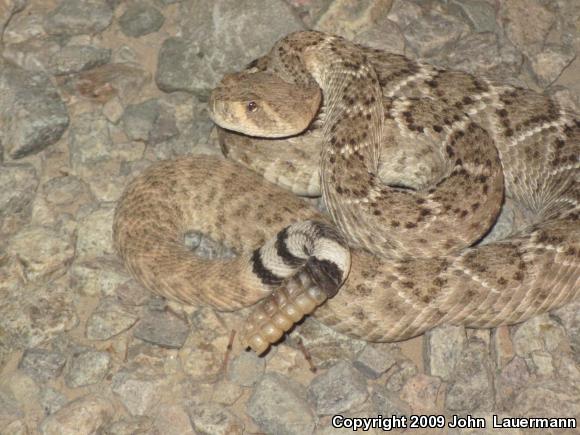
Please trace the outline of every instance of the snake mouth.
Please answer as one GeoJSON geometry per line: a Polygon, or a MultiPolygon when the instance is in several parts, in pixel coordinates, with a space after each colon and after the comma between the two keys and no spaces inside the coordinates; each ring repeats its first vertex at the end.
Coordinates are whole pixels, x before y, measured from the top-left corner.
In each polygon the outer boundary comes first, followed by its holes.
{"type": "Polygon", "coordinates": [[[211,92],[209,100],[208,109],[208,113],[211,120],[216,124],[223,128],[230,130],[235,130],[233,120],[233,116],[227,105],[219,98],[219,94],[223,94],[225,92],[220,88],[218,87],[211,92]]]}

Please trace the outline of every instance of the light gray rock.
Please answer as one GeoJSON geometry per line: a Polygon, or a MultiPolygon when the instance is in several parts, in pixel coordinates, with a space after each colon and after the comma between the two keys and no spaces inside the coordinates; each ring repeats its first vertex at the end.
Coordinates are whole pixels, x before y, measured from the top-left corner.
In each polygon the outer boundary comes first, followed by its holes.
{"type": "Polygon", "coordinates": [[[9,234],[15,233],[30,220],[32,202],[35,196],[38,180],[35,169],[31,164],[13,163],[8,163],[0,166],[0,186],[4,186],[0,191],[0,233],[9,234]]]}
{"type": "Polygon", "coordinates": [[[41,404],[46,415],[52,414],[56,412],[64,406],[65,406],[68,400],[64,394],[59,391],[49,387],[45,387],[41,392],[40,399],[41,404]]]}
{"type": "Polygon", "coordinates": [[[531,56],[530,61],[530,65],[533,72],[539,85],[543,87],[549,87],[561,75],[563,70],[576,58],[576,52],[570,47],[549,44],[543,47],[542,51],[531,56]]]}
{"type": "Polygon", "coordinates": [[[429,57],[450,46],[469,33],[469,27],[451,15],[446,15],[431,11],[412,23],[403,31],[409,48],[419,57],[429,57]]]}
{"type": "Polygon", "coordinates": [[[213,382],[221,378],[223,372],[224,352],[228,345],[230,332],[224,325],[218,314],[211,309],[207,308],[201,308],[192,315],[191,322],[191,332],[183,347],[180,349],[179,354],[183,369],[193,380],[203,382],[213,382]]]}
{"type": "Polygon", "coordinates": [[[449,11],[454,14],[469,22],[476,32],[494,32],[496,29],[496,21],[495,17],[496,13],[494,7],[490,2],[483,0],[451,0],[449,7],[449,11]]]}
{"type": "Polygon", "coordinates": [[[466,335],[465,328],[460,326],[447,325],[435,328],[426,333],[423,342],[423,351],[424,364],[426,372],[433,376],[439,376],[445,381],[449,380],[463,351],[467,339],[466,335]]]}
{"type": "Polygon", "coordinates": [[[173,348],[177,349],[183,346],[189,334],[190,330],[189,326],[182,320],[173,314],[169,312],[149,311],[136,325],[134,331],[134,336],[140,339],[156,345],[168,348],[173,348]]]}
{"type": "Polygon", "coordinates": [[[19,368],[35,379],[41,382],[45,382],[51,379],[57,378],[61,374],[66,362],[66,355],[60,352],[39,348],[32,348],[25,351],[19,364],[19,368]]]}
{"type": "Polygon", "coordinates": [[[115,287],[115,297],[119,300],[120,304],[128,307],[131,306],[143,306],[147,302],[151,295],[146,289],[135,281],[131,279],[126,281],[120,285],[115,287]]]}
{"type": "Polygon", "coordinates": [[[577,364],[573,357],[567,353],[563,355],[554,355],[554,359],[553,359],[555,371],[558,378],[570,380],[574,382],[580,382],[580,364],[577,364]]]}
{"type": "Polygon", "coordinates": [[[315,418],[306,402],[306,393],[303,387],[295,381],[274,373],[267,373],[256,385],[247,405],[247,413],[265,433],[274,433],[282,435],[299,435],[312,433],[315,425],[315,418]]]}
{"type": "Polygon", "coordinates": [[[124,418],[106,425],[103,430],[103,435],[159,435],[160,431],[155,428],[153,420],[148,417],[131,417],[127,418],[124,418]]]}
{"type": "MultiPolygon", "coordinates": [[[[32,348],[51,339],[76,326],[78,319],[73,301],[73,295],[63,282],[62,278],[55,278],[52,282],[46,283],[42,280],[25,286],[17,279],[13,288],[9,282],[6,288],[6,276],[2,276],[7,265],[3,265],[0,269],[0,288],[3,294],[0,310],[0,359],[2,363],[6,353],[21,349],[32,348]]],[[[22,276],[21,270],[17,276],[22,276]]]]}
{"type": "Polygon", "coordinates": [[[0,3],[0,35],[3,35],[5,30],[6,25],[8,24],[13,16],[24,9],[28,4],[28,0],[7,0],[0,3]]]}
{"type": "Polygon", "coordinates": [[[56,207],[70,205],[76,202],[78,202],[79,198],[84,198],[88,196],[90,191],[87,185],[80,180],[79,178],[72,175],[51,178],[42,185],[42,192],[44,197],[49,204],[56,207]]]}
{"type": "Polygon", "coordinates": [[[144,144],[135,142],[121,143],[113,143],[112,136],[115,127],[111,124],[102,113],[96,112],[86,112],[78,116],[71,129],[69,147],[74,173],[91,186],[92,191],[98,199],[105,202],[117,200],[121,194],[125,183],[120,180],[122,162],[129,160],[139,159],[143,155],[144,144]]]}
{"type": "Polygon", "coordinates": [[[223,405],[230,406],[234,404],[242,395],[245,389],[237,384],[226,380],[218,383],[214,385],[213,390],[213,395],[212,400],[223,405]]]}
{"type": "Polygon", "coordinates": [[[111,57],[111,49],[106,48],[102,48],[86,45],[72,45],[63,47],[56,55],[51,56],[48,65],[48,69],[52,74],[59,75],[74,73],[91,69],[104,64],[108,63],[111,57]]]}
{"type": "Polygon", "coordinates": [[[43,435],[89,435],[94,433],[100,428],[108,422],[114,411],[111,401],[103,397],[91,394],[72,401],[55,413],[44,419],[40,426],[40,433],[43,435]]]}
{"type": "Polygon", "coordinates": [[[86,329],[86,337],[91,340],[107,340],[125,331],[135,324],[138,319],[137,314],[127,307],[123,306],[115,298],[106,298],[97,306],[88,319],[86,329]]]}
{"type": "Polygon", "coordinates": [[[154,420],[155,426],[159,432],[165,435],[197,435],[192,426],[190,418],[186,411],[185,407],[180,404],[162,404],[156,408],[154,420]]]}
{"type": "Polygon", "coordinates": [[[106,29],[111,23],[113,16],[112,10],[106,2],[101,0],[62,0],[58,7],[49,13],[45,21],[45,30],[51,34],[64,34],[68,35],[89,34],[93,34],[98,33],[106,29]]]}
{"type": "Polygon", "coordinates": [[[154,125],[160,113],[160,105],[157,99],[152,99],[141,103],[127,106],[124,112],[121,120],[123,125],[124,131],[131,140],[138,140],[145,141],[149,139],[149,136],[154,129],[154,125]]]}
{"type": "Polygon", "coordinates": [[[59,140],[68,126],[69,120],[66,106],[48,77],[44,73],[26,71],[0,58],[0,93],[3,97],[0,103],[0,121],[3,125],[0,135],[0,143],[4,149],[4,153],[14,160],[38,152],[59,140]]]}
{"type": "Polygon", "coordinates": [[[130,139],[138,141],[145,141],[152,144],[156,144],[170,139],[179,134],[174,115],[156,99],[152,99],[141,103],[127,106],[121,119],[125,132],[130,139]]]}
{"type": "Polygon", "coordinates": [[[520,357],[516,356],[510,361],[509,361],[496,378],[495,384],[496,392],[496,403],[503,409],[509,409],[515,398],[525,386],[529,384],[532,379],[530,371],[524,359],[520,357]]]}
{"type": "Polygon", "coordinates": [[[109,122],[115,125],[119,123],[124,112],[124,108],[119,98],[118,97],[114,97],[106,102],[103,107],[103,113],[109,122]]]}
{"type": "Polygon", "coordinates": [[[437,403],[442,384],[440,378],[426,375],[420,373],[408,379],[402,389],[399,396],[415,412],[420,409],[422,413],[432,413],[437,407],[437,403]]]}
{"type": "Polygon", "coordinates": [[[562,324],[566,331],[570,341],[575,360],[580,364],[580,301],[576,301],[570,303],[556,311],[553,314],[562,324]]]}
{"type": "Polygon", "coordinates": [[[389,10],[392,0],[384,0],[380,1],[370,0],[363,0],[353,3],[352,0],[336,0],[331,2],[317,21],[313,30],[339,35],[348,39],[352,39],[356,34],[373,26],[375,22],[381,21],[385,18],[389,10]]]}
{"type": "Polygon", "coordinates": [[[338,414],[355,408],[365,402],[368,396],[366,381],[362,375],[348,362],[342,361],[333,366],[326,372],[313,379],[308,389],[308,398],[313,403],[317,413],[320,415],[329,415],[338,414]]]}
{"type": "Polygon", "coordinates": [[[24,410],[35,409],[39,409],[40,403],[39,404],[40,388],[34,379],[21,371],[17,371],[10,376],[9,387],[17,402],[24,410]]]}
{"type": "Polygon", "coordinates": [[[394,22],[388,19],[384,18],[371,27],[359,32],[353,40],[364,45],[383,50],[393,53],[404,54],[405,46],[405,39],[398,25],[394,22]]]}
{"type": "Polygon", "coordinates": [[[486,344],[479,340],[475,339],[471,339],[466,345],[460,356],[450,380],[445,403],[446,409],[453,411],[490,411],[494,405],[494,392],[493,385],[492,364],[486,344]]]}
{"type": "Polygon", "coordinates": [[[5,59],[22,68],[29,71],[53,74],[51,64],[63,49],[63,37],[56,35],[46,35],[43,30],[40,35],[17,42],[6,45],[3,54],[5,59]]]}
{"type": "Polygon", "coordinates": [[[137,0],[130,3],[125,12],[119,19],[119,24],[122,32],[126,35],[132,37],[139,37],[158,31],[164,23],[165,18],[161,12],[149,2],[140,0],[137,0]]]}
{"type": "Polygon", "coordinates": [[[71,288],[80,295],[103,297],[112,297],[116,295],[117,288],[126,282],[129,276],[127,271],[118,263],[114,257],[109,257],[105,258],[99,258],[83,261],[78,261],[73,264],[69,271],[71,278],[71,288]]]}
{"type": "Polygon", "coordinates": [[[553,377],[555,369],[554,366],[554,360],[552,356],[549,352],[543,351],[535,351],[531,353],[530,357],[534,373],[539,377],[548,378],[553,377]]]}
{"type": "Polygon", "coordinates": [[[242,421],[224,406],[216,403],[208,403],[194,406],[189,413],[192,424],[197,434],[202,435],[242,435],[244,432],[244,425],[242,421]]]}
{"type": "Polygon", "coordinates": [[[105,117],[99,112],[86,112],[78,116],[71,127],[69,134],[69,143],[72,165],[81,176],[84,174],[83,170],[91,166],[96,162],[107,158],[111,155],[113,146],[111,135],[111,128],[109,123],[105,117]]]}
{"type": "Polygon", "coordinates": [[[112,391],[115,393],[132,416],[140,416],[149,415],[152,410],[158,402],[159,398],[159,392],[166,388],[168,380],[165,376],[159,374],[154,371],[147,368],[140,369],[142,370],[126,369],[117,372],[112,379],[112,391]]]}
{"type": "Polygon", "coordinates": [[[393,416],[399,416],[410,415],[412,412],[409,406],[399,398],[398,394],[389,390],[389,389],[384,386],[376,386],[371,396],[372,402],[377,411],[378,414],[386,418],[393,416]]]}
{"type": "Polygon", "coordinates": [[[23,270],[28,280],[32,281],[44,277],[52,275],[62,275],[74,257],[74,242],[72,234],[63,234],[48,228],[40,226],[29,226],[14,236],[11,240],[7,248],[8,254],[18,256],[25,266],[23,270]]]}
{"type": "Polygon", "coordinates": [[[231,381],[242,386],[249,387],[253,385],[263,374],[265,366],[265,362],[264,358],[259,357],[253,352],[243,352],[234,358],[228,366],[228,376],[231,381]]]}
{"type": "Polygon", "coordinates": [[[507,36],[513,43],[517,47],[527,55],[539,51],[555,21],[554,13],[550,11],[537,0],[510,0],[509,2],[500,2],[499,14],[499,18],[504,27],[507,36]]]}
{"type": "Polygon", "coordinates": [[[366,346],[366,342],[362,340],[358,340],[339,333],[312,318],[306,318],[304,322],[294,329],[289,336],[289,344],[297,345],[297,340],[301,340],[303,344],[307,349],[312,358],[314,365],[319,368],[328,368],[333,365],[342,360],[353,360],[356,354],[366,346]]]}
{"type": "MultiPolygon", "coordinates": [[[[130,104],[142,98],[143,89],[150,79],[149,73],[142,67],[136,63],[128,62],[115,62],[96,67],[90,70],[68,75],[62,78],[61,85],[64,90],[72,95],[77,95],[87,100],[87,98],[100,103],[106,102],[114,98],[118,98],[123,104],[130,104]]],[[[81,117],[88,116],[83,114],[81,117]]]]}
{"type": "Polygon", "coordinates": [[[538,350],[546,350],[550,352],[555,350],[561,343],[567,341],[564,328],[546,314],[545,315],[537,316],[515,327],[515,332],[512,332],[512,337],[516,354],[520,356],[526,357],[532,352],[538,350]]]}
{"type": "Polygon", "coordinates": [[[92,258],[110,256],[114,255],[112,244],[112,224],[115,206],[114,204],[98,204],[98,205],[85,208],[79,212],[79,224],[77,238],[76,251],[78,258],[92,258]]]}
{"type": "Polygon", "coordinates": [[[104,379],[108,372],[111,366],[111,358],[108,353],[94,350],[88,350],[77,354],[73,354],[66,371],[65,376],[65,382],[69,388],[76,388],[97,383],[104,379]]]}
{"type": "Polygon", "coordinates": [[[412,23],[420,19],[425,13],[424,9],[413,1],[405,0],[395,0],[393,3],[388,15],[388,18],[398,24],[403,31],[406,28],[412,23]]]}
{"type": "Polygon", "coordinates": [[[500,45],[497,35],[493,33],[486,32],[484,33],[474,33],[461,38],[455,45],[452,50],[445,50],[430,59],[432,61],[450,68],[481,75],[482,74],[496,76],[508,74],[516,74],[519,70],[522,63],[522,56],[516,51],[507,49],[506,44],[500,45]]]}
{"type": "Polygon", "coordinates": [[[173,372],[178,363],[176,359],[177,351],[165,348],[139,340],[128,340],[128,347],[124,347],[125,340],[119,340],[119,347],[126,355],[126,360],[132,362],[127,366],[126,371],[131,372],[138,370],[135,375],[144,378],[147,376],[156,377],[163,371],[166,375],[173,372]]]}
{"type": "Polygon", "coordinates": [[[265,54],[278,39],[290,32],[303,29],[303,24],[293,13],[289,5],[279,0],[216,0],[211,8],[207,8],[205,0],[194,0],[180,4],[182,20],[181,27],[184,31],[183,37],[172,37],[165,40],[159,53],[156,76],[156,82],[159,88],[165,92],[185,91],[190,92],[202,99],[207,99],[209,92],[227,71],[238,70],[254,59],[265,54]],[[242,32],[245,38],[231,38],[232,32],[242,32]]]}
{"type": "Polygon", "coordinates": [[[384,345],[379,346],[377,345],[367,344],[357,355],[353,363],[354,367],[363,373],[367,377],[371,379],[376,379],[398,362],[399,353],[397,348],[389,348],[384,345]]]}
{"type": "MultiPolygon", "coordinates": [[[[34,38],[43,37],[47,36],[44,30],[44,22],[46,10],[32,8],[28,8],[27,13],[17,13],[13,15],[9,12],[4,12],[0,14],[5,20],[8,19],[8,25],[5,27],[2,40],[7,46],[11,44],[22,42],[34,38]]],[[[14,0],[13,4],[23,3],[19,0],[14,0]]],[[[9,2],[2,2],[7,4],[10,8],[9,2]]],[[[26,0],[26,4],[30,2],[26,0]]]]}
{"type": "Polygon", "coordinates": [[[509,412],[514,415],[519,415],[534,416],[541,415],[544,417],[561,417],[576,418],[577,422],[580,417],[580,383],[561,380],[551,380],[544,382],[536,383],[529,386],[519,394],[513,402],[509,412]]]}
{"type": "Polygon", "coordinates": [[[314,0],[307,2],[299,0],[291,0],[288,2],[293,8],[296,13],[304,22],[308,28],[314,28],[316,23],[333,2],[333,0],[314,0]]]}
{"type": "Polygon", "coordinates": [[[23,417],[24,415],[23,411],[19,408],[18,403],[12,392],[8,388],[4,387],[0,389],[0,427],[4,427],[14,420],[23,417]]]}
{"type": "Polygon", "coordinates": [[[392,370],[387,379],[386,386],[390,391],[400,391],[409,379],[416,375],[418,371],[416,366],[411,360],[404,358],[406,359],[400,359],[392,370]]]}

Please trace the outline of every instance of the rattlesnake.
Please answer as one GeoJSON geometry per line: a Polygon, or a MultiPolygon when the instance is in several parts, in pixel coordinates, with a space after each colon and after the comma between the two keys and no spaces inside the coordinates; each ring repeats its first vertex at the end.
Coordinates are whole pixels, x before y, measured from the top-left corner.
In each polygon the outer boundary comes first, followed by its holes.
{"type": "MultiPolygon", "coordinates": [[[[252,318],[245,334],[250,345],[261,353],[291,325],[296,307],[306,313],[340,288],[337,294],[315,310],[315,317],[339,331],[371,341],[393,341],[408,338],[445,323],[484,328],[516,323],[560,306],[578,296],[580,270],[578,157],[580,148],[580,122],[550,98],[527,90],[498,84],[460,72],[444,70],[396,55],[356,45],[338,37],[310,31],[294,33],[280,40],[267,55],[253,63],[252,69],[229,77],[211,94],[210,113],[217,124],[246,134],[278,137],[295,134],[307,128],[322,96],[323,109],[303,137],[305,142],[322,143],[320,156],[306,156],[295,163],[273,159],[277,169],[298,173],[313,169],[307,158],[319,165],[319,172],[297,189],[313,195],[319,188],[332,219],[291,194],[235,163],[211,157],[184,157],[155,164],[130,183],[119,203],[114,221],[114,243],[129,270],[144,286],[164,296],[191,304],[207,303],[221,310],[233,310],[256,303],[281,284],[286,289],[269,298],[252,318]],[[181,241],[186,230],[198,230],[238,251],[238,258],[217,261],[200,259],[186,249],[181,241]],[[505,196],[513,204],[522,223],[516,233],[496,242],[474,246],[495,222],[505,196]]],[[[232,133],[222,133],[224,147],[241,141],[259,147],[259,140],[232,133]]],[[[291,179],[261,164],[246,163],[284,185],[291,179]]],[[[296,139],[280,140],[283,147],[296,139]]]]}

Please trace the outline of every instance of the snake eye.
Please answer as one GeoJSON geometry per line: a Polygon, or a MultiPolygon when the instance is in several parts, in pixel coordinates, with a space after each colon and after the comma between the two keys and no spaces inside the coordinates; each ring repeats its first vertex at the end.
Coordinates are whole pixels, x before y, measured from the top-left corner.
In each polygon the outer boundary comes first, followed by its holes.
{"type": "Polygon", "coordinates": [[[254,101],[249,101],[247,104],[247,110],[250,112],[255,112],[258,108],[258,106],[256,102],[254,101]]]}

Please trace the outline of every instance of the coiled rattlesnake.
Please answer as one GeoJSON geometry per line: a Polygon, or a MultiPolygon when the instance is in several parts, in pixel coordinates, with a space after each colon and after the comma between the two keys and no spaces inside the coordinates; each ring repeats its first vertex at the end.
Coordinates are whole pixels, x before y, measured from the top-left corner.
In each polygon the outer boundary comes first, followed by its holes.
{"type": "MultiPolygon", "coordinates": [[[[307,128],[321,100],[317,88],[321,88],[324,108],[304,141],[320,141],[321,154],[310,158],[319,164],[319,176],[312,177],[300,187],[312,195],[319,187],[332,220],[288,192],[263,180],[260,176],[230,161],[207,157],[186,157],[153,165],[129,185],[118,206],[114,226],[114,243],[128,268],[142,284],[161,295],[189,303],[208,303],[221,310],[233,310],[256,303],[281,283],[286,287],[255,312],[247,332],[249,344],[260,352],[290,327],[296,310],[307,313],[342,286],[338,293],[315,311],[316,318],[340,331],[372,341],[404,340],[445,322],[481,328],[516,323],[557,307],[578,296],[580,270],[579,179],[580,123],[551,99],[528,90],[493,84],[485,79],[421,64],[400,56],[361,47],[337,37],[315,32],[298,32],[279,41],[268,55],[255,62],[251,71],[228,77],[212,95],[210,111],[217,124],[246,134],[277,137],[293,135],[307,128]],[[183,232],[197,230],[241,253],[236,259],[205,261],[188,252],[182,242],[183,232]],[[516,234],[496,242],[473,247],[497,219],[505,195],[512,201],[524,223],[516,234]]],[[[282,163],[278,167],[300,172],[311,163],[282,163]]],[[[226,132],[223,143],[254,140],[226,132]]],[[[284,181],[283,175],[270,172],[271,178],[284,181]]]]}

